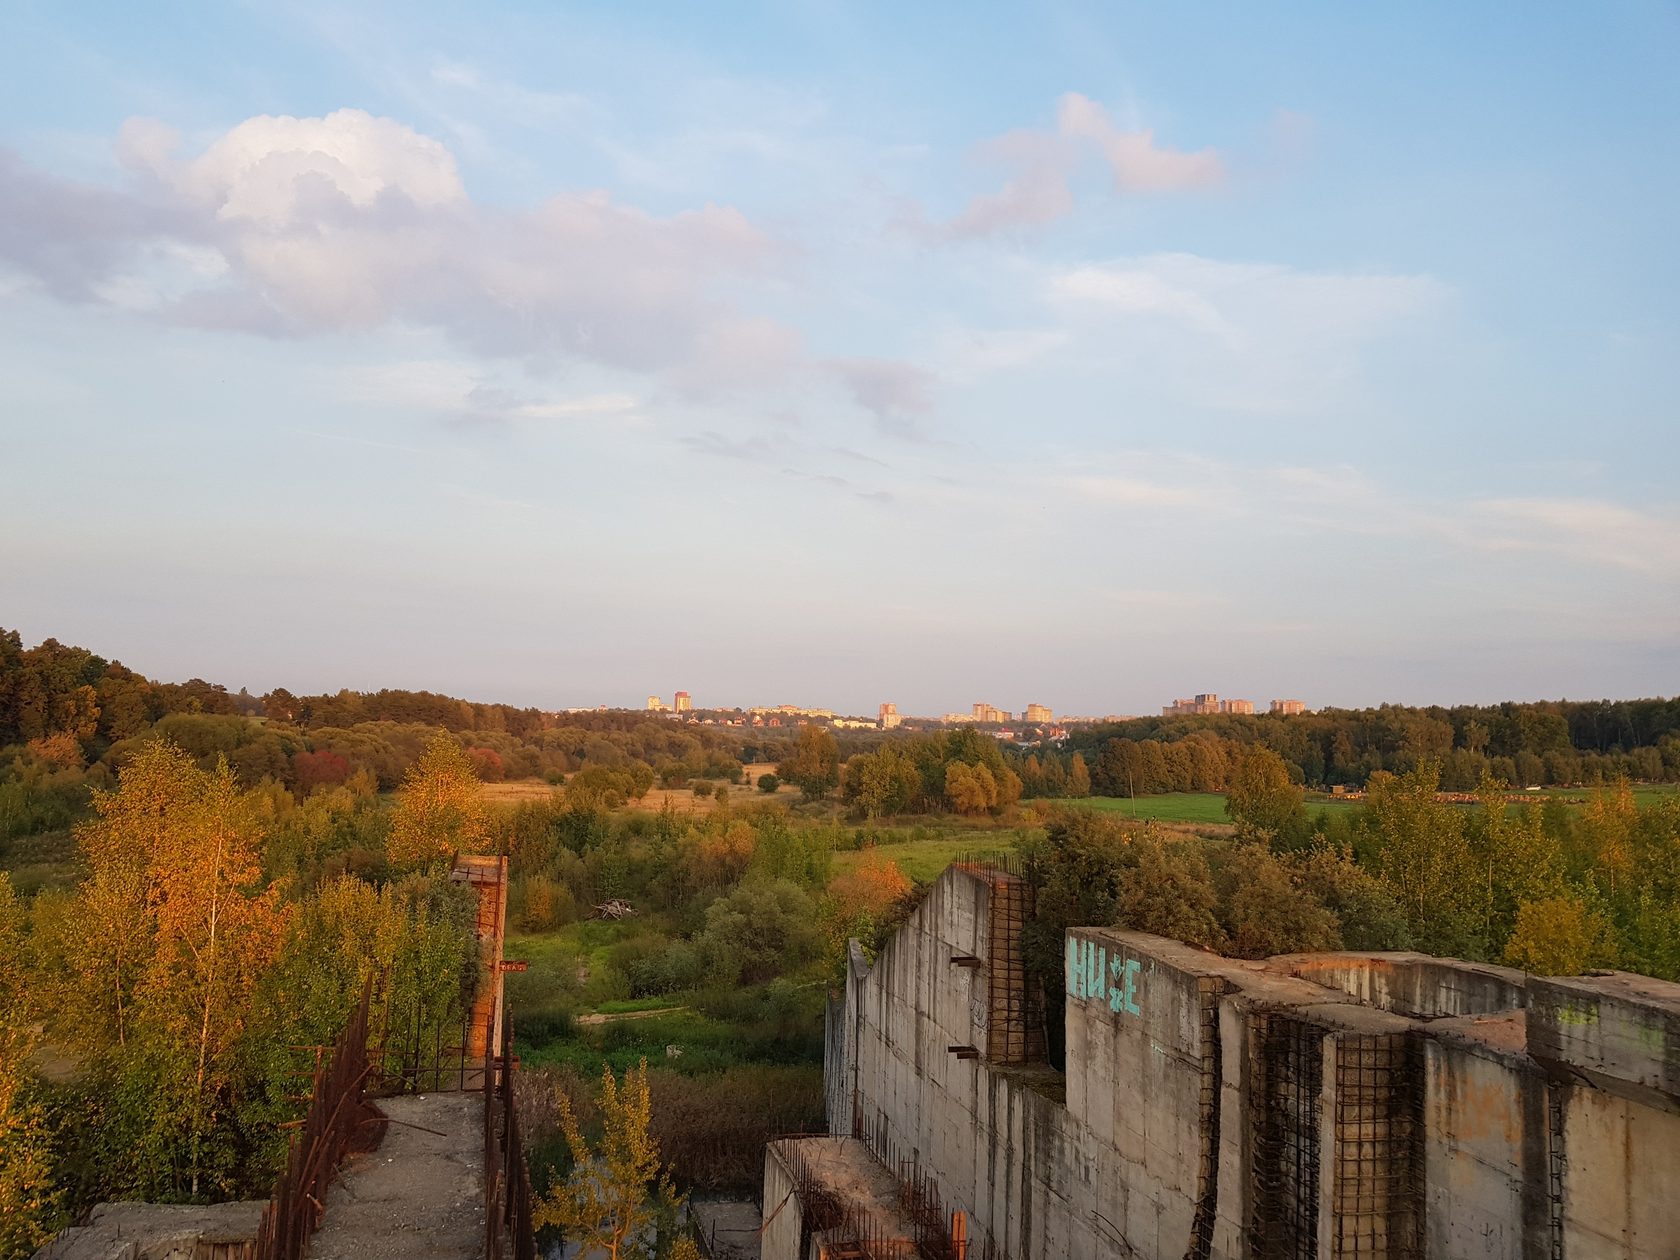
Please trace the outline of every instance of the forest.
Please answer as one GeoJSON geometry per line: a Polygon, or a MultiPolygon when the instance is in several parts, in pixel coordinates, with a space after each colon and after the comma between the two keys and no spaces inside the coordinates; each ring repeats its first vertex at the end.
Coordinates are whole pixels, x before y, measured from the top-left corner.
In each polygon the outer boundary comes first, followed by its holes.
{"type": "Polygon", "coordinates": [[[16,633],[0,633],[0,1258],[21,1255],[91,1202],[116,1196],[192,1202],[264,1193],[282,1154],[306,1047],[329,1042],[365,984],[376,986],[393,1056],[457,1025],[471,996],[470,905],[442,871],[453,851],[507,852],[511,860],[508,955],[528,964],[508,980],[533,1166],[544,1185],[569,1167],[567,1115],[587,1132],[602,1122],[601,1068],[625,1075],[644,1061],[653,1135],[674,1183],[689,1192],[741,1192],[756,1182],[765,1137],[821,1125],[821,1017],[852,938],[875,950],[948,861],[979,850],[1009,854],[1036,889],[1027,946],[1057,1053],[1062,931],[1072,924],[1124,924],[1249,958],[1312,948],[1412,948],[1560,974],[1609,965],[1680,980],[1680,796],[1632,787],[1677,777],[1672,703],[1537,706],[1168,720],[1072,731],[1065,742],[1014,746],[970,727],[919,735],[712,727],[630,712],[554,714],[403,691],[250,697],[207,682],[157,683],[85,650],[49,641],[25,650],[16,633]],[[1196,825],[1149,822],[1095,809],[1088,797],[1220,792],[1225,817],[1196,825]],[[1530,758],[1577,793],[1510,801],[1530,758]],[[1315,807],[1308,790],[1341,783],[1360,789],[1357,803],[1315,807]],[[631,908],[621,919],[596,909],[613,900],[631,908]]]}

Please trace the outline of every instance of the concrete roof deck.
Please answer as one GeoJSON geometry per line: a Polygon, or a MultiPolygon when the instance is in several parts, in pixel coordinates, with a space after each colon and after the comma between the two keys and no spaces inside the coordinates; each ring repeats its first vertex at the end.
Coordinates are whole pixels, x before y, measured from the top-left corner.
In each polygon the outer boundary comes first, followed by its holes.
{"type": "Polygon", "coordinates": [[[1429,1026],[1432,1037],[1469,1046],[1473,1049],[1492,1051],[1499,1058],[1531,1063],[1527,1050],[1527,1010],[1515,1010],[1487,1015],[1452,1017],[1431,1021],[1429,1026]]]}
{"type": "Polygon", "coordinates": [[[788,1150],[789,1167],[794,1169],[793,1158],[801,1159],[816,1185],[849,1206],[861,1207],[868,1211],[879,1228],[907,1239],[915,1237],[913,1222],[900,1209],[900,1185],[894,1173],[881,1163],[862,1140],[846,1136],[815,1136],[783,1139],[770,1145],[782,1150],[797,1147],[797,1156],[788,1150]]]}
{"type": "Polygon", "coordinates": [[[1243,960],[1229,958],[1212,951],[1161,936],[1125,928],[1075,925],[1067,930],[1124,946],[1130,951],[1143,957],[1157,960],[1186,973],[1199,976],[1234,978],[1251,965],[1243,960]]]}
{"type": "Polygon", "coordinates": [[[1585,997],[1607,997],[1680,1016],[1680,983],[1662,980],[1638,974],[1619,971],[1602,971],[1569,977],[1534,977],[1536,985],[1565,991],[1585,997]]]}

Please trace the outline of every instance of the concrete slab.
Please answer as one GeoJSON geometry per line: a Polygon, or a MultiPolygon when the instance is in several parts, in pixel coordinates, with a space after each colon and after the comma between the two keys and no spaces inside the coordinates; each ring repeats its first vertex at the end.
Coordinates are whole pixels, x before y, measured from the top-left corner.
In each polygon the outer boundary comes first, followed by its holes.
{"type": "Polygon", "coordinates": [[[323,1222],[304,1253],[313,1260],[472,1260],[482,1252],[484,1232],[483,1094],[466,1092],[383,1099],[378,1104],[392,1122],[380,1147],[371,1153],[352,1155],[344,1162],[328,1194],[323,1222]]]}
{"type": "Polygon", "coordinates": [[[762,1213],[757,1205],[749,1200],[694,1199],[690,1201],[689,1210],[700,1232],[707,1240],[707,1254],[717,1260],[761,1260],[761,1243],[762,1213]]]}
{"type": "Polygon", "coordinates": [[[192,1260],[195,1255],[211,1253],[199,1249],[241,1244],[255,1240],[266,1201],[243,1201],[213,1205],[168,1205],[134,1202],[102,1203],[93,1208],[85,1224],[65,1230],[35,1254],[35,1260],[192,1260]]]}

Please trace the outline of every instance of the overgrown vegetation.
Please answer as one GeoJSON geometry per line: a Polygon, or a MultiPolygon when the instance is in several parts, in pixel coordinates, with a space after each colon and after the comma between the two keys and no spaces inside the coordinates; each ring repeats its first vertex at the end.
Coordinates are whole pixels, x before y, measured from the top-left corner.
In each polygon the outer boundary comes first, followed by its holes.
{"type": "Polygon", "coordinates": [[[1026,935],[1029,963],[1045,994],[1051,1042],[1059,1041],[1063,932],[1075,925],[1119,925],[1152,932],[1240,957],[1325,949],[1405,949],[1506,964],[1550,975],[1613,967],[1680,980],[1680,796],[1641,811],[1626,781],[1596,791],[1582,809],[1543,801],[1512,808],[1501,786],[1485,780],[1479,806],[1469,809],[1439,798],[1439,766],[1429,761],[1403,775],[1376,772],[1363,805],[1309,819],[1280,759],[1265,750],[1251,752],[1242,789],[1229,797],[1234,838],[1187,835],[1089,810],[1062,810],[1022,849],[1038,908],[1026,935]]]}
{"type": "Polygon", "coordinates": [[[1059,1037],[1061,934],[1070,925],[1122,923],[1249,958],[1302,949],[1413,947],[1556,973],[1609,964],[1680,980],[1680,797],[1637,803],[1626,779],[1672,780],[1680,764],[1673,704],[1545,706],[1153,721],[1073,732],[1065,742],[1015,748],[971,727],[920,735],[704,727],[631,713],[552,715],[413,692],[250,698],[200,681],[158,685],[81,649],[0,633],[0,872],[0,1022],[0,1258],[26,1252],[54,1225],[98,1197],[207,1198],[263,1191],[284,1145],[278,1125],[296,1114],[293,1046],[328,1043],[370,977],[400,1009],[393,1048],[456,1026],[470,993],[469,900],[437,873],[455,850],[507,851],[511,861],[508,953],[530,965],[508,979],[539,1181],[577,1171],[557,1105],[565,1097],[587,1149],[605,1136],[596,1081],[647,1070],[648,1125],[677,1189],[751,1189],[766,1136],[821,1126],[822,1006],[843,975],[848,938],[874,951],[942,869],[963,851],[1020,847],[1039,897],[1027,944],[1059,1037]],[[1512,807],[1498,781],[1602,784],[1512,807]],[[1305,785],[1363,786],[1358,805],[1310,810],[1305,785]],[[527,800],[491,805],[481,785],[525,779],[527,800]],[[1475,769],[1473,806],[1441,799],[1475,769]],[[655,786],[688,789],[655,809],[640,807],[655,786]]]}

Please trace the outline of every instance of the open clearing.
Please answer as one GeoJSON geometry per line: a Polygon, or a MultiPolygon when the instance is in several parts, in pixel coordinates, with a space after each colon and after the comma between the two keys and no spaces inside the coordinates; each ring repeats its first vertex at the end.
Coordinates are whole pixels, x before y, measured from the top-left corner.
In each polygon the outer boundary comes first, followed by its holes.
{"type": "Polygon", "coordinates": [[[1132,798],[1093,797],[1052,800],[1051,805],[1095,810],[1134,818],[1187,823],[1228,823],[1229,819],[1225,812],[1225,796],[1221,793],[1172,793],[1132,798]]]}

